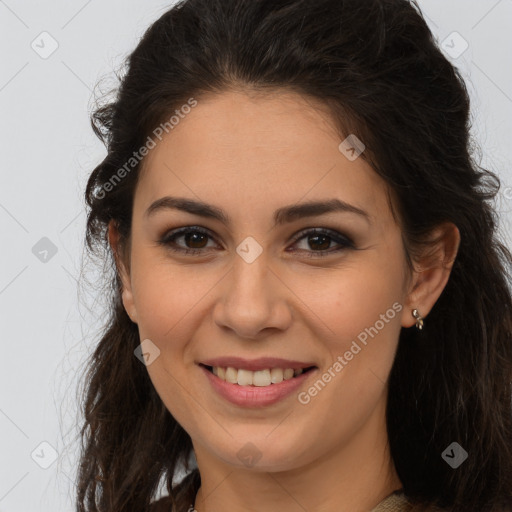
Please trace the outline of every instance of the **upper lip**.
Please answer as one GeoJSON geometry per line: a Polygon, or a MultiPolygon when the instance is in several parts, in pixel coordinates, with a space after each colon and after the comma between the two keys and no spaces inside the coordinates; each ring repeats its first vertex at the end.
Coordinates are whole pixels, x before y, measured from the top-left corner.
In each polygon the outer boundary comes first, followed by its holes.
{"type": "Polygon", "coordinates": [[[284,368],[302,369],[315,366],[315,362],[303,362],[295,360],[290,360],[272,357],[263,357],[250,360],[239,357],[219,357],[201,361],[200,363],[207,366],[218,367],[232,367],[238,369],[242,369],[254,371],[276,368],[284,368]]]}

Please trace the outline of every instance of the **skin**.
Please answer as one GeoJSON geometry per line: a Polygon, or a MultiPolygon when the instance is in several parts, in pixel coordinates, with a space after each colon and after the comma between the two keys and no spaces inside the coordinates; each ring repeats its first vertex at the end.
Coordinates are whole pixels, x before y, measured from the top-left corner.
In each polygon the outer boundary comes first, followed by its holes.
{"type": "Polygon", "coordinates": [[[454,224],[441,225],[435,234],[442,235],[433,262],[416,261],[416,270],[408,276],[400,228],[394,221],[386,198],[385,183],[361,157],[351,162],[338,149],[341,139],[329,115],[311,100],[292,92],[276,91],[270,95],[233,91],[201,98],[195,108],[147,155],[135,195],[129,260],[121,256],[118,233],[112,223],[109,234],[123,283],[122,301],[129,316],[138,326],[141,340],[150,339],[161,353],[147,368],[153,384],[169,411],[192,438],[202,483],[194,504],[196,511],[305,511],[340,512],[369,511],[394,491],[402,487],[390,455],[385,420],[388,381],[401,329],[416,325],[411,312],[416,307],[425,319],[446,285],[461,237],[454,224]],[[315,362],[318,376],[303,385],[306,390],[346,351],[361,332],[373,325],[397,302],[403,307],[308,404],[300,404],[295,393],[275,404],[258,410],[238,407],[217,396],[196,363],[211,357],[233,355],[249,358],[271,356],[315,362]],[[336,197],[368,212],[371,224],[354,213],[331,213],[274,227],[272,215],[277,208],[310,200],[324,200],[336,197]],[[143,214],[152,202],[167,195],[197,199],[222,208],[232,219],[232,225],[175,210],[162,210],[147,218],[143,214]],[[212,236],[187,243],[183,236],[174,241],[177,247],[203,250],[201,256],[176,253],[157,243],[167,232],[188,226],[210,229],[212,236]],[[328,246],[306,236],[294,242],[293,236],[308,228],[327,228],[353,239],[356,248],[332,252],[341,246],[333,238],[328,246]],[[259,242],[263,252],[251,265],[237,254],[236,247],[249,235],[259,242]],[[243,463],[236,453],[250,441],[261,457],[252,468],[243,463]],[[307,253],[330,252],[329,256],[308,258],[307,253]]]}

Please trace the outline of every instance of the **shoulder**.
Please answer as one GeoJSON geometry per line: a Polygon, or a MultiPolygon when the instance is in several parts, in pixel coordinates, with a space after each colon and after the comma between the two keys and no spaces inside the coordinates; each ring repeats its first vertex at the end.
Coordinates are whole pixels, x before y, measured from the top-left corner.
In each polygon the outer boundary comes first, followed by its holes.
{"type": "Polygon", "coordinates": [[[449,512],[448,510],[439,508],[433,505],[415,504],[408,500],[403,491],[395,491],[381,502],[373,509],[369,512],[449,512]]]}
{"type": "Polygon", "coordinates": [[[378,504],[375,508],[374,508],[369,512],[410,512],[412,507],[404,495],[403,491],[395,491],[378,504]]]}

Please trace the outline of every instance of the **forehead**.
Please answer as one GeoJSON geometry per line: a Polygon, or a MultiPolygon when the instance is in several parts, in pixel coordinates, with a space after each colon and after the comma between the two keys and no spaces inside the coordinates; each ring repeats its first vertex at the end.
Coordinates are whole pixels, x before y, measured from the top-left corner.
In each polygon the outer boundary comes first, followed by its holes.
{"type": "Polygon", "coordinates": [[[276,207],[304,199],[311,200],[337,196],[352,203],[364,204],[375,209],[386,207],[385,183],[362,157],[351,162],[338,148],[344,136],[339,133],[325,106],[319,102],[291,92],[257,93],[227,92],[198,99],[197,105],[174,126],[150,152],[145,159],[138,187],[139,202],[148,203],[166,194],[199,198],[210,203],[217,203],[234,197],[252,207],[276,207]]]}
{"type": "Polygon", "coordinates": [[[298,143],[307,138],[313,139],[316,145],[322,141],[326,144],[335,144],[339,136],[325,106],[316,100],[287,91],[263,92],[232,92],[204,96],[198,100],[198,104],[172,131],[173,137],[167,137],[168,142],[175,138],[174,150],[179,149],[180,142],[194,143],[194,139],[204,145],[214,146],[226,153],[230,149],[238,152],[237,157],[243,152],[257,149],[260,153],[265,150],[272,151],[288,148],[300,151],[301,147],[298,143]]]}

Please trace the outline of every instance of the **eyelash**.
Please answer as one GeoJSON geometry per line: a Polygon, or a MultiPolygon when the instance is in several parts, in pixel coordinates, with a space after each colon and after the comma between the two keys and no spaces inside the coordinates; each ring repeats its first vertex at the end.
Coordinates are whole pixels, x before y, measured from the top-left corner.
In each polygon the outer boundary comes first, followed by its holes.
{"type": "MultiPolygon", "coordinates": [[[[310,235],[324,235],[330,238],[335,242],[343,246],[339,249],[333,250],[307,251],[307,257],[315,258],[322,257],[348,249],[355,249],[353,241],[349,238],[335,231],[326,229],[314,228],[301,231],[293,238],[293,244],[310,235]]],[[[161,245],[174,252],[189,255],[197,255],[200,253],[204,253],[205,249],[199,249],[177,248],[172,245],[176,239],[187,233],[200,233],[214,239],[208,230],[197,226],[190,226],[166,233],[158,242],[161,245]]]]}

